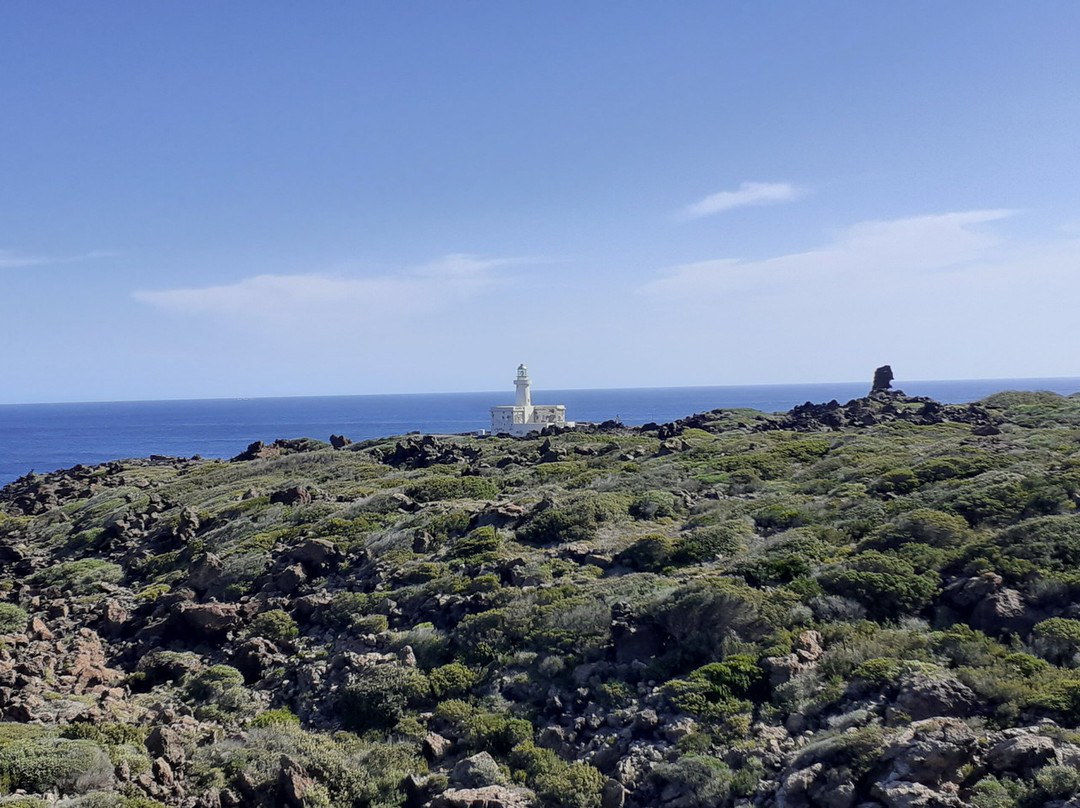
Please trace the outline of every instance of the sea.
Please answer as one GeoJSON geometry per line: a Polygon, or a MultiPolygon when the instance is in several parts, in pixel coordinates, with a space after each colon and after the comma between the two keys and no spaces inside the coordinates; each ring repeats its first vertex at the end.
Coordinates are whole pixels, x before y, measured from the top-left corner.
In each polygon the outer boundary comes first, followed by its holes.
{"type": "MultiPolygon", "coordinates": [[[[408,433],[445,434],[476,432],[487,427],[489,407],[512,402],[513,392],[502,392],[108,402],[0,405],[0,486],[32,471],[42,473],[83,463],[89,465],[117,459],[150,455],[232,457],[257,440],[269,442],[279,438],[311,437],[327,441],[331,434],[342,434],[354,441],[408,433]]],[[[565,403],[568,420],[600,422],[614,418],[627,425],[668,421],[716,408],[750,408],[766,412],[784,411],[804,402],[846,401],[867,394],[868,382],[815,384],[533,391],[534,403],[565,403]]],[[[1080,378],[908,381],[894,385],[910,395],[924,395],[946,403],[966,403],[1003,390],[1047,390],[1067,395],[1080,391],[1080,378]]]]}

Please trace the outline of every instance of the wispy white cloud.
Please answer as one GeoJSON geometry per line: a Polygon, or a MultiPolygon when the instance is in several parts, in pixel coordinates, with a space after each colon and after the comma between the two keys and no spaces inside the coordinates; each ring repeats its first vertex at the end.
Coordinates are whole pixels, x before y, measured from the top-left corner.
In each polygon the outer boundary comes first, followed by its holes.
{"type": "Polygon", "coordinates": [[[682,217],[690,219],[699,218],[740,207],[791,201],[800,195],[800,190],[788,183],[774,183],[744,182],[735,190],[722,191],[711,194],[681,210],[682,217]]]}
{"type": "Polygon", "coordinates": [[[982,258],[1000,242],[999,236],[982,226],[1012,214],[1006,210],[977,210],[924,216],[887,221],[866,221],[847,228],[831,243],[816,249],[758,260],[723,258],[670,267],[641,288],[644,293],[669,298],[699,299],[755,290],[782,293],[803,285],[880,279],[884,274],[942,271],[982,258]]]}
{"type": "Polygon", "coordinates": [[[1018,239],[1003,223],[1010,210],[974,210],[855,224],[816,249],[753,260],[725,258],[672,267],[635,289],[654,326],[634,349],[661,351],[667,366],[689,378],[704,350],[716,378],[769,381],[857,378],[887,361],[911,378],[963,378],[1076,374],[1075,346],[1080,336],[1072,310],[1080,294],[1080,238],[1018,239]],[[687,352],[687,346],[708,346],[687,352]]]}
{"type": "Polygon", "coordinates": [[[15,251],[4,249],[0,251],[0,269],[5,269],[32,266],[47,262],[40,256],[21,254],[15,251]]]}
{"type": "Polygon", "coordinates": [[[484,258],[470,254],[459,253],[448,255],[434,261],[420,265],[409,270],[413,274],[429,277],[477,277],[496,267],[522,263],[524,259],[506,258],[484,258]]]}
{"type": "Polygon", "coordinates": [[[359,319],[378,320],[399,315],[404,308],[414,314],[444,308],[473,297],[498,284],[500,279],[490,270],[508,264],[519,263],[521,259],[492,259],[464,254],[453,254],[425,264],[407,268],[401,272],[363,277],[314,273],[256,275],[227,284],[200,287],[134,291],[134,298],[144,303],[180,313],[219,315],[253,320],[276,321],[289,318],[351,314],[359,319]]]}
{"type": "Polygon", "coordinates": [[[19,251],[7,249],[0,249],[0,269],[6,269],[72,263],[114,256],[116,253],[109,251],[92,251],[84,254],[65,256],[55,256],[23,253],[19,251]]]}

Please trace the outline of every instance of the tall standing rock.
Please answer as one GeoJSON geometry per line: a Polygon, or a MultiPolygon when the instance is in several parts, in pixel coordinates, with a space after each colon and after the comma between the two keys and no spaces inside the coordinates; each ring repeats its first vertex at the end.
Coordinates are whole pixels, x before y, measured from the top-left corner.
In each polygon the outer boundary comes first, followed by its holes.
{"type": "Polygon", "coordinates": [[[875,393],[888,391],[891,387],[891,383],[894,378],[894,375],[890,365],[884,365],[875,370],[871,392],[871,394],[875,393]]]}

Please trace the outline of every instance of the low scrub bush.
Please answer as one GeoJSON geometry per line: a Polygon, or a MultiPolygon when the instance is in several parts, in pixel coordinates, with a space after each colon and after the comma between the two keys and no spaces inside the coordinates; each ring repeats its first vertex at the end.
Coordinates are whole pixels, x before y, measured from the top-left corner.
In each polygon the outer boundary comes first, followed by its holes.
{"type": "Polygon", "coordinates": [[[615,561],[640,571],[659,571],[669,565],[674,543],[672,539],[661,533],[650,533],[638,539],[615,557],[615,561]]]}
{"type": "Polygon", "coordinates": [[[430,689],[425,676],[415,669],[390,664],[368,666],[360,672],[356,681],[344,687],[341,697],[341,707],[342,721],[347,728],[357,732],[372,730],[386,731],[392,728],[404,717],[407,706],[429,695],[430,689]]]}
{"type": "Polygon", "coordinates": [[[589,492],[566,506],[555,506],[533,513],[525,524],[517,530],[518,540],[538,545],[590,540],[596,536],[598,526],[602,523],[612,521],[628,514],[628,502],[623,494],[589,492]]]}
{"type": "Polygon", "coordinates": [[[433,695],[438,699],[463,696],[480,678],[478,673],[462,663],[454,662],[435,668],[428,672],[428,677],[433,695]]]}
{"type": "Polygon", "coordinates": [[[184,692],[187,698],[195,704],[196,715],[204,720],[243,721],[250,717],[257,705],[250,691],[243,685],[244,679],[240,671],[228,665],[219,664],[211,666],[195,674],[185,682],[184,692]]]}
{"type": "Polygon", "coordinates": [[[305,805],[321,808],[328,806],[367,806],[371,808],[389,808],[403,804],[403,796],[400,785],[407,776],[425,773],[427,765],[416,755],[415,745],[388,742],[368,743],[346,733],[332,735],[306,731],[294,724],[277,724],[272,726],[251,728],[242,742],[213,744],[200,749],[192,763],[190,777],[198,787],[222,786],[222,772],[242,777],[256,793],[250,798],[252,804],[276,804],[280,760],[283,754],[298,763],[317,782],[304,795],[305,805]]]}
{"type": "Polygon", "coordinates": [[[1054,617],[1037,623],[1033,629],[1033,644],[1040,654],[1047,659],[1057,664],[1066,663],[1071,663],[1080,649],[1080,620],[1066,618],[1054,617]]]}
{"type": "Polygon", "coordinates": [[[712,661],[735,639],[754,642],[790,622],[791,607],[799,601],[794,593],[777,590],[767,593],[755,589],[736,579],[716,578],[689,584],[661,597],[644,608],[645,614],[656,621],[670,639],[667,662],[683,670],[712,661]]]}
{"type": "Polygon", "coordinates": [[[499,492],[497,481],[488,477],[469,476],[459,477],[438,475],[410,484],[405,490],[406,495],[420,502],[430,502],[459,499],[473,499],[486,500],[495,499],[499,492]]]}
{"type": "Polygon", "coordinates": [[[275,642],[288,641],[298,636],[299,630],[295,620],[286,612],[281,609],[272,609],[257,615],[253,618],[249,626],[249,632],[252,636],[264,638],[275,642]]]}
{"type": "Polygon", "coordinates": [[[39,571],[30,576],[30,582],[34,585],[40,587],[56,586],[62,590],[78,594],[88,594],[97,590],[99,583],[117,584],[123,579],[123,570],[119,565],[94,558],[87,558],[64,562],[39,571]]]}
{"type": "Polygon", "coordinates": [[[56,738],[41,738],[27,741],[9,741],[0,743],[0,794],[21,788],[31,792],[57,791],[63,794],[80,793],[108,787],[113,783],[113,769],[109,755],[93,741],[56,738]]]}
{"type": "Polygon", "coordinates": [[[22,631],[26,629],[29,618],[28,614],[22,609],[14,604],[6,603],[0,603],[0,634],[22,631]]]}
{"type": "Polygon", "coordinates": [[[971,555],[984,551],[999,552],[1001,556],[1029,561],[1039,570],[1060,571],[1075,570],[1080,564],[1080,516],[1045,516],[1026,520],[1002,530],[989,541],[983,542],[973,549],[971,555]]]}
{"type": "Polygon", "coordinates": [[[743,541],[751,534],[745,523],[739,521],[699,528],[679,536],[672,551],[672,560],[677,564],[689,564],[712,560],[721,555],[729,555],[741,549],[743,541]]]}
{"type": "Polygon", "coordinates": [[[687,795],[680,802],[685,805],[705,807],[725,804],[732,789],[732,771],[722,760],[708,755],[690,754],[669,763],[661,763],[654,768],[651,775],[662,787],[669,784],[677,787],[681,793],[687,795]]]}
{"type": "Polygon", "coordinates": [[[276,708],[260,712],[248,724],[249,728],[282,726],[299,725],[299,719],[292,711],[287,708],[276,708]]]}
{"type": "Polygon", "coordinates": [[[513,748],[510,757],[511,766],[524,772],[525,782],[535,791],[542,805],[560,808],[599,808],[604,777],[596,768],[580,761],[569,763],[562,760],[550,750],[537,747],[529,740],[513,748]]]}
{"type": "Polygon", "coordinates": [[[751,655],[739,654],[721,662],[707,664],[694,670],[684,679],[670,680],[666,689],[669,698],[677,708],[705,717],[718,717],[731,709],[733,702],[740,701],[750,695],[752,690],[761,690],[757,685],[762,681],[762,672],[751,655]]]}
{"type": "Polygon", "coordinates": [[[928,606],[938,587],[938,576],[932,573],[918,574],[912,563],[898,556],[871,550],[859,554],[844,566],[827,571],[820,578],[821,584],[829,593],[854,600],[864,606],[871,616],[881,619],[894,619],[906,614],[917,614],[928,606]]]}
{"type": "Polygon", "coordinates": [[[486,563],[496,560],[502,542],[495,528],[491,526],[484,526],[475,529],[463,537],[453,542],[449,553],[449,557],[460,559],[468,563],[486,563]]]}
{"type": "Polygon", "coordinates": [[[972,533],[966,521],[955,515],[933,509],[921,508],[903,514],[890,523],[882,527],[864,541],[863,546],[868,549],[896,549],[908,543],[919,543],[939,548],[960,546],[970,540],[972,533]]]}
{"type": "Polygon", "coordinates": [[[628,512],[631,517],[638,520],[651,520],[674,517],[677,512],[675,496],[669,491],[653,490],[636,497],[629,505],[628,512]]]}

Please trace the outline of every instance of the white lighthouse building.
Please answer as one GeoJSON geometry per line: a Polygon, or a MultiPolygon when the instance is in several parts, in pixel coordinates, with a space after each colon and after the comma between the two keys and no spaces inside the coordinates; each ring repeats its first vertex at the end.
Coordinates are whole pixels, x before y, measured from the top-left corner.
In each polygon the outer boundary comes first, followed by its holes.
{"type": "Polygon", "coordinates": [[[531,401],[530,382],[525,364],[520,364],[515,378],[516,400],[514,405],[504,405],[491,407],[491,432],[497,434],[501,433],[519,436],[539,431],[548,425],[574,426],[574,422],[566,422],[565,417],[565,405],[533,405],[531,401]]]}

